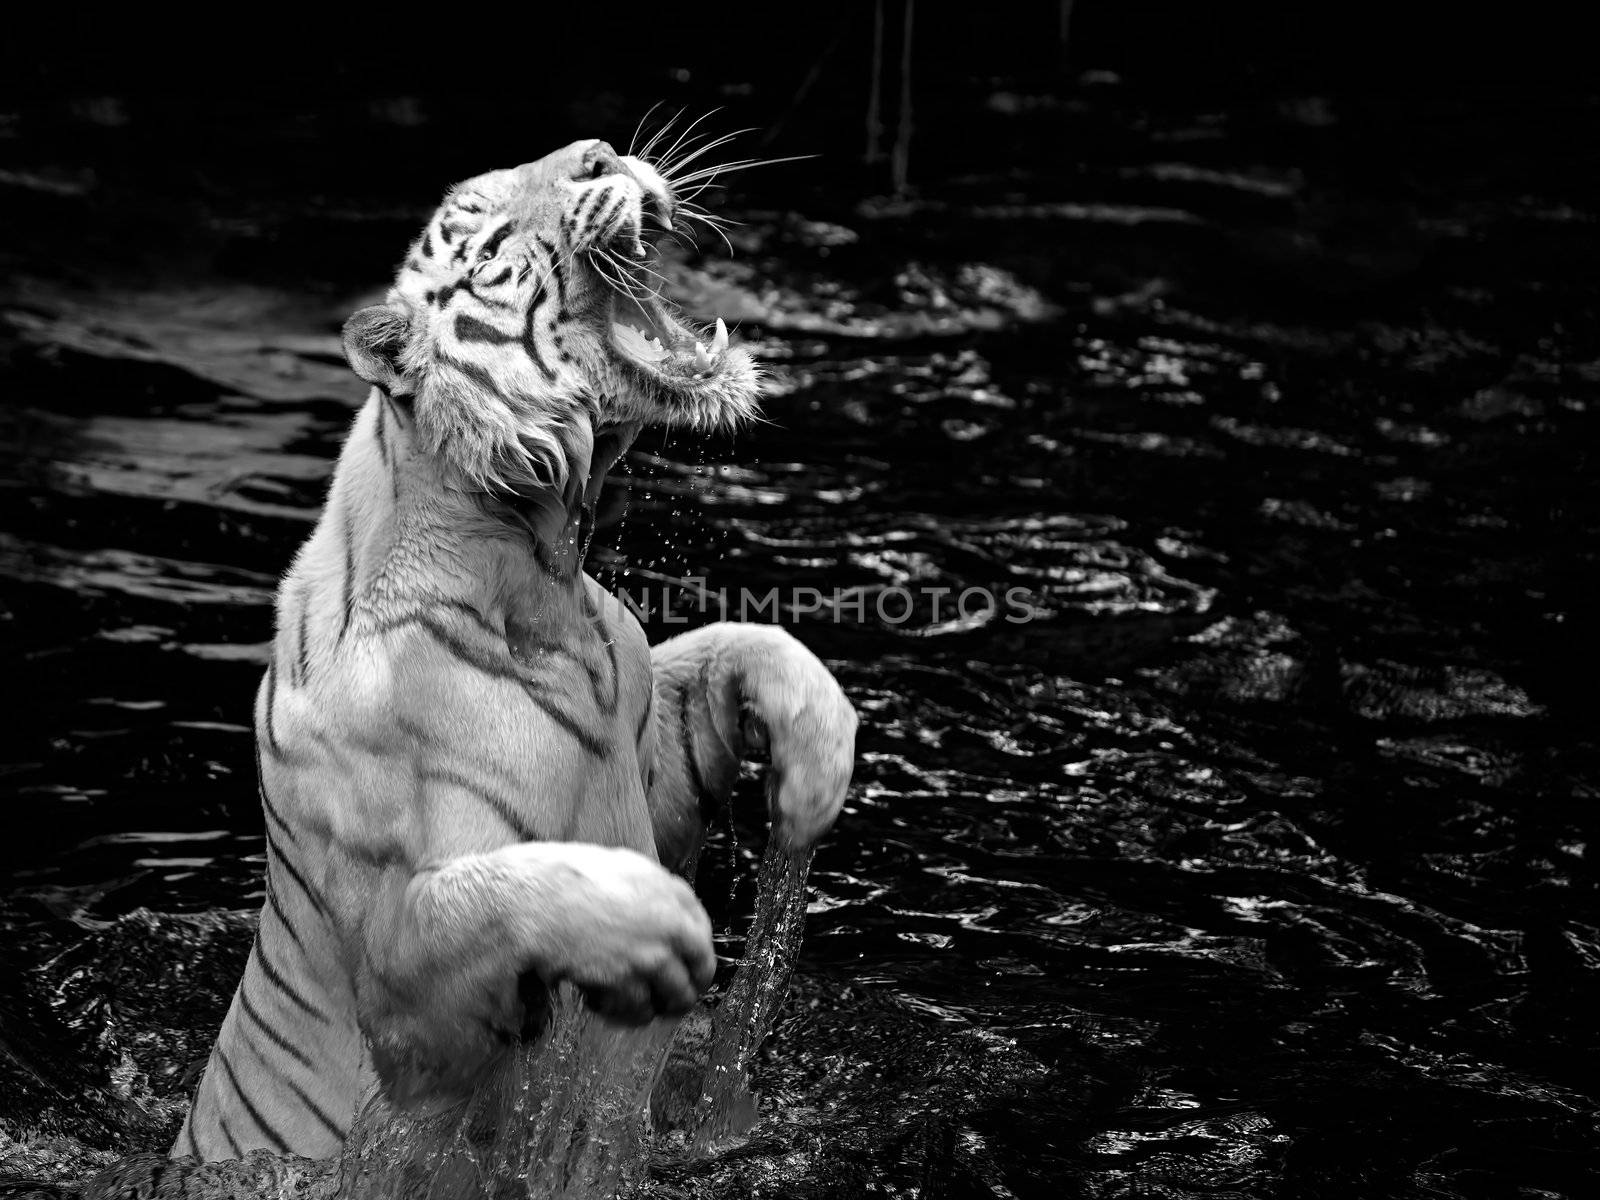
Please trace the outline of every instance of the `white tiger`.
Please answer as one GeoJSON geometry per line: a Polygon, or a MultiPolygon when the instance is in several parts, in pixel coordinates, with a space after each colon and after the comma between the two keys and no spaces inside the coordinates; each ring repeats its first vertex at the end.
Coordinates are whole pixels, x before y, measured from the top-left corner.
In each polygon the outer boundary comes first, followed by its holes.
{"type": "Polygon", "coordinates": [[[173,1154],[230,1159],[260,1148],[321,1158],[336,1152],[373,1083],[400,1104],[461,1095],[515,1039],[549,985],[571,980],[608,1016],[631,1023],[690,1008],[714,971],[709,919],[684,878],[701,844],[704,809],[726,795],[747,753],[770,752],[775,836],[806,846],[832,825],[852,773],[856,716],[827,669],[792,637],[771,627],[713,624],[650,648],[637,622],[581,569],[594,509],[607,470],[646,422],[726,429],[756,411],[759,372],[722,326],[694,333],[643,287],[648,227],[674,222],[673,187],[652,164],[585,140],[522,167],[483,174],[453,189],[413,246],[385,302],[349,318],[344,347],[356,373],[373,386],[338,460],[323,516],[279,589],[273,658],[256,700],[255,724],[268,845],[267,896],[256,942],[173,1154]]]}

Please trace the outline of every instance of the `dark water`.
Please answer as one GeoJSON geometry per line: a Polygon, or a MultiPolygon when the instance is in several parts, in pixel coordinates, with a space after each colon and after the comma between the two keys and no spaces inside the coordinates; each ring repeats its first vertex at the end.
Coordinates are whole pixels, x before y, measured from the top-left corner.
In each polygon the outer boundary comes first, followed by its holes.
{"type": "MultiPolygon", "coordinates": [[[[866,588],[866,617],[801,614],[792,628],[832,665],[863,715],[855,791],[811,875],[815,893],[794,996],[757,1076],[766,1116],[750,1146],[718,1163],[662,1165],[662,1195],[1578,1197],[1600,1194],[1599,992],[1593,622],[1600,209],[1519,168],[1425,148],[1401,176],[1329,156],[1330,115],[1309,101],[1255,116],[1149,114],[1098,124],[1069,167],[957,177],[908,206],[812,192],[789,204],[745,203],[737,256],[686,257],[675,276],[691,309],[736,318],[775,372],[767,422],[730,443],[646,434],[617,481],[602,578],[633,590],[691,574],[718,588],[866,588]],[[876,593],[893,586],[1020,589],[1028,622],[918,611],[903,624],[877,618],[876,593]]],[[[358,388],[342,367],[332,331],[395,257],[431,193],[355,211],[324,200],[211,214],[212,265],[121,284],[14,239],[5,308],[0,630],[8,666],[4,912],[8,969],[0,979],[0,1161],[6,1173],[67,1176],[170,1139],[246,947],[264,859],[248,724],[276,574],[308,531],[358,388]],[[338,271],[316,287],[283,282],[332,244],[338,271]]],[[[700,887],[736,958],[762,839],[759,786],[750,784],[703,870],[700,887]]],[[[50,175],[6,183],[15,210],[103,213],[88,184],[50,175]]]]}

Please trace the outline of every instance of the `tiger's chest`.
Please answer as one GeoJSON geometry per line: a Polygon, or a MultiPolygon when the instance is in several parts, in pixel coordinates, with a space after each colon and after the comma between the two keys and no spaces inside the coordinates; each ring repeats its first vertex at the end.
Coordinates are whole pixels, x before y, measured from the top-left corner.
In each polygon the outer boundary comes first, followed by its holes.
{"type": "Polygon", "coordinates": [[[628,846],[648,852],[653,845],[645,792],[653,747],[653,689],[648,642],[634,617],[611,596],[591,583],[585,608],[554,637],[537,615],[510,616],[505,624],[506,652],[522,685],[523,696],[510,706],[499,705],[485,720],[491,735],[478,743],[488,768],[511,783],[523,828],[540,840],[579,841],[628,846]]]}

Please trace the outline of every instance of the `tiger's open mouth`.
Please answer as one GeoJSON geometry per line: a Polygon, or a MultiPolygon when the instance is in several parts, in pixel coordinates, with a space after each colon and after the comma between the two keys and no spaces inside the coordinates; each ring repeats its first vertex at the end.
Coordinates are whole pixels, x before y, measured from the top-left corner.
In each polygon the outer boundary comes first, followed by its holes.
{"type": "Polygon", "coordinates": [[[612,294],[610,344],[631,365],[664,382],[682,385],[714,376],[729,344],[728,329],[719,316],[708,339],[704,332],[698,338],[675,317],[659,299],[649,296],[634,296],[617,291],[612,294]]]}
{"type": "Polygon", "coordinates": [[[698,336],[686,326],[650,285],[652,274],[644,264],[645,244],[634,230],[631,237],[633,253],[608,255],[609,265],[606,275],[611,294],[609,343],[612,350],[631,366],[659,382],[681,388],[714,378],[729,347],[728,328],[719,316],[711,332],[701,331],[698,336]],[[619,271],[624,286],[617,285],[619,271]]]}
{"type": "Polygon", "coordinates": [[[666,282],[657,237],[673,232],[673,202],[666,183],[645,163],[631,168],[646,197],[640,205],[589,247],[589,260],[606,301],[600,339],[612,365],[631,378],[623,383],[644,419],[708,428],[734,428],[757,412],[762,386],[762,374],[745,347],[730,344],[729,330],[720,316],[711,326],[688,322],[660,293],[666,282]]]}

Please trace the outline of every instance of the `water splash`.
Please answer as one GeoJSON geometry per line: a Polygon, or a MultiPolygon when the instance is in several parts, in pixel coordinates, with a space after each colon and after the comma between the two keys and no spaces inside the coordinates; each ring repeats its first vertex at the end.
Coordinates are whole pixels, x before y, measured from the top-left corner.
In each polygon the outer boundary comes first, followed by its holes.
{"type": "Polygon", "coordinates": [[[575,990],[565,985],[555,998],[545,1034],[509,1055],[467,1100],[433,1113],[399,1112],[380,1099],[372,1101],[352,1132],[341,1165],[340,1196],[440,1200],[467,1196],[596,1198],[613,1196],[643,1176],[648,1095],[663,1064],[677,1022],[660,1020],[638,1030],[610,1024],[586,1009],[575,990]]]}
{"type": "MultiPolygon", "coordinates": [[[[617,1195],[645,1182],[652,1120],[670,1132],[659,1147],[667,1157],[705,1157],[739,1144],[755,1123],[759,1098],[749,1090],[749,1066],[778,1016],[801,945],[811,851],[793,853],[773,839],[760,866],[754,920],[742,962],[714,1017],[703,1067],[689,1073],[692,1085],[671,1087],[668,1095],[651,1098],[680,1028],[678,1021],[660,1020],[638,1030],[611,1024],[586,1009],[574,988],[561,988],[544,1034],[508,1057],[468,1100],[434,1113],[398,1112],[380,1099],[371,1104],[353,1131],[341,1164],[340,1196],[432,1200],[474,1196],[592,1199],[617,1195]]],[[[698,1060],[692,1035],[677,1048],[698,1060]]]]}
{"type": "Polygon", "coordinates": [[[738,973],[714,1014],[705,1065],[653,1097],[653,1113],[656,1124],[671,1132],[661,1140],[664,1154],[696,1158],[723,1152],[742,1143],[757,1121],[759,1098],[748,1086],[751,1061],[770,1032],[788,988],[802,940],[806,910],[806,881],[813,852],[786,849],[775,836],[769,841],[758,875],[757,911],[738,973]]]}

